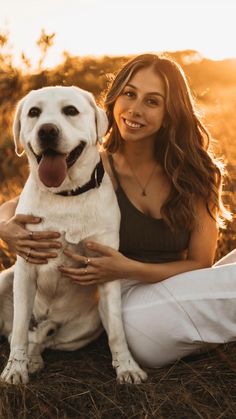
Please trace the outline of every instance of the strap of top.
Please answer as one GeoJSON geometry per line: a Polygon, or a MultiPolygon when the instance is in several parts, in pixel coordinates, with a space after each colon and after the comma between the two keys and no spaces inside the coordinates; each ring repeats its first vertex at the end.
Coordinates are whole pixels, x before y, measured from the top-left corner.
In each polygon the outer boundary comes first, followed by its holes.
{"type": "Polygon", "coordinates": [[[108,155],[108,159],[111,169],[111,170],[116,182],[117,182],[118,187],[120,187],[120,184],[119,177],[116,171],[114,166],[114,162],[113,159],[112,154],[109,153],[108,155]]]}

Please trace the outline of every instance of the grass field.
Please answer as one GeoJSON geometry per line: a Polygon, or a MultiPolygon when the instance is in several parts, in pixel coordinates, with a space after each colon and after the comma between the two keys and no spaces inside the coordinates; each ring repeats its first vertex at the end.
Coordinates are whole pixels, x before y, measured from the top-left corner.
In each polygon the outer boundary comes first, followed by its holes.
{"type": "MultiPolygon", "coordinates": [[[[1,397],[0,412],[0,419],[67,419],[72,418],[85,419],[140,418],[145,419],[158,418],[189,419],[193,418],[212,419],[232,419],[236,417],[236,344],[223,345],[210,352],[193,357],[189,357],[170,366],[156,370],[148,370],[149,376],[147,383],[138,386],[126,385],[118,385],[115,380],[115,375],[111,367],[111,361],[105,334],[96,341],[80,351],[70,352],[58,352],[48,351],[44,353],[45,369],[32,378],[29,385],[13,387],[1,383],[0,390],[1,397]]],[[[1,368],[5,362],[8,352],[8,346],[5,341],[1,347],[1,368]]]]}

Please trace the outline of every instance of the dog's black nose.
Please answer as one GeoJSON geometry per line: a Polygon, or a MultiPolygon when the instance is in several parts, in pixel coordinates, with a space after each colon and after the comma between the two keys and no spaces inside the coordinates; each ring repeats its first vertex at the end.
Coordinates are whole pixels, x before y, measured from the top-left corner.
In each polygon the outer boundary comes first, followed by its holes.
{"type": "Polygon", "coordinates": [[[59,130],[57,126],[51,123],[46,123],[41,126],[38,132],[38,136],[40,140],[42,146],[50,145],[51,146],[56,145],[57,141],[59,137],[59,130]]]}

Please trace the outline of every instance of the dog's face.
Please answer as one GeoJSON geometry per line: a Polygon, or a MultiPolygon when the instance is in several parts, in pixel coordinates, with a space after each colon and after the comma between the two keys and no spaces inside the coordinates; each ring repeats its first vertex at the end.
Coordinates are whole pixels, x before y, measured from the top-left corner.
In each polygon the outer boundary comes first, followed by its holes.
{"type": "Polygon", "coordinates": [[[29,159],[31,169],[36,172],[41,183],[48,188],[57,188],[61,186],[66,187],[69,181],[76,179],[76,165],[78,168],[78,161],[82,155],[86,155],[86,149],[95,147],[96,143],[105,133],[107,129],[107,119],[104,111],[96,105],[95,101],[92,95],[88,92],[76,87],[51,86],[32,91],[20,101],[16,113],[14,123],[14,138],[17,152],[20,142],[25,150],[29,159]]]}

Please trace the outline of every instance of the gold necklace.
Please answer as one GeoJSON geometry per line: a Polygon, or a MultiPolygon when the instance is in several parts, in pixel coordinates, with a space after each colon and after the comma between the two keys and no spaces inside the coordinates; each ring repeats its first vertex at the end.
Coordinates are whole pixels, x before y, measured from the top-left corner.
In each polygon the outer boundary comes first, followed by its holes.
{"type": "Polygon", "coordinates": [[[155,170],[157,166],[157,163],[156,163],[151,171],[149,176],[144,186],[142,185],[137,176],[135,172],[127,159],[125,155],[124,156],[124,157],[128,166],[131,171],[138,186],[140,187],[141,191],[141,195],[143,196],[147,196],[147,188],[154,174],[155,170]]]}

